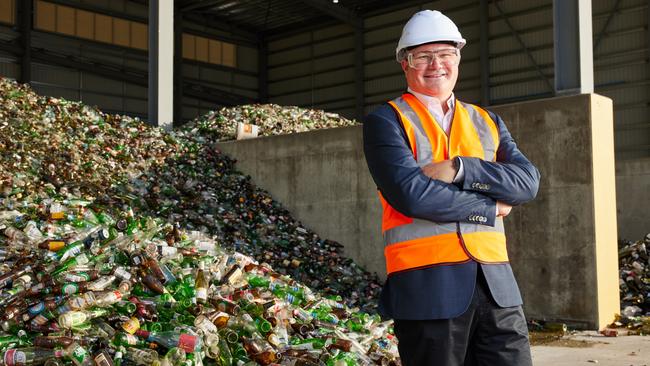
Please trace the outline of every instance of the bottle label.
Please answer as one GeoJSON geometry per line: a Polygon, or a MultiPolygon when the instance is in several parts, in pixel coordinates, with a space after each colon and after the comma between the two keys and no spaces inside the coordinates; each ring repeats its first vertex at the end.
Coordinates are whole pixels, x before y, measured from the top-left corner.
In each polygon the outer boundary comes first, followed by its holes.
{"type": "Polygon", "coordinates": [[[5,352],[4,357],[4,365],[9,366],[20,366],[27,365],[27,356],[25,352],[18,349],[10,349],[5,352]]]}
{"type": "Polygon", "coordinates": [[[41,313],[45,309],[45,305],[44,302],[41,302],[29,308],[28,309],[28,313],[33,316],[34,316],[41,313]]]}
{"type": "Polygon", "coordinates": [[[62,292],[64,295],[68,295],[72,294],[77,293],[78,289],[78,285],[75,283],[69,283],[62,286],[62,292]]]}
{"type": "Polygon", "coordinates": [[[65,246],[65,242],[61,241],[51,241],[49,242],[48,243],[48,249],[51,251],[57,251],[61,249],[65,246]]]}
{"type": "Polygon", "coordinates": [[[175,256],[178,251],[179,250],[175,247],[167,246],[158,246],[159,250],[158,251],[160,255],[164,257],[169,256],[175,256]]]}
{"type": "Polygon", "coordinates": [[[126,332],[130,334],[134,334],[140,327],[140,324],[138,319],[134,317],[133,317],[123,323],[122,327],[126,332]]]}
{"type": "Polygon", "coordinates": [[[88,358],[88,353],[86,349],[81,346],[76,346],[78,347],[75,347],[71,354],[71,358],[79,362],[76,363],[80,365],[85,363],[87,356],[88,358]]]}
{"type": "Polygon", "coordinates": [[[41,314],[40,314],[33,319],[32,320],[32,324],[34,324],[38,326],[46,323],[50,320],[41,314]]]}
{"type": "Polygon", "coordinates": [[[207,292],[208,292],[207,288],[199,288],[197,289],[196,290],[196,298],[199,299],[206,300],[207,298],[207,292]]]}
{"type": "Polygon", "coordinates": [[[94,359],[95,364],[98,366],[111,366],[113,365],[108,359],[106,355],[102,352],[102,353],[97,354],[94,359]]]}
{"type": "Polygon", "coordinates": [[[125,340],[128,345],[136,345],[138,341],[138,337],[137,337],[132,334],[125,334],[124,340],[125,340]]]}
{"type": "Polygon", "coordinates": [[[81,272],[77,273],[68,273],[64,278],[65,281],[70,282],[79,282],[88,281],[90,278],[89,274],[84,272],[81,272]]]}
{"type": "Polygon", "coordinates": [[[120,291],[114,290],[116,291],[112,291],[107,294],[105,299],[106,303],[115,303],[121,300],[122,298],[122,294],[120,291]]]}
{"type": "Polygon", "coordinates": [[[130,272],[121,267],[119,267],[115,269],[114,275],[119,278],[123,280],[130,280],[132,276],[130,272]]]}
{"type": "Polygon", "coordinates": [[[193,353],[195,350],[196,343],[197,339],[197,337],[192,335],[183,333],[184,334],[180,334],[178,347],[182,349],[186,352],[189,353],[193,353]]]}
{"type": "Polygon", "coordinates": [[[16,356],[17,350],[15,349],[10,349],[5,352],[3,359],[4,361],[4,365],[9,366],[15,366],[16,364],[16,356]]]}

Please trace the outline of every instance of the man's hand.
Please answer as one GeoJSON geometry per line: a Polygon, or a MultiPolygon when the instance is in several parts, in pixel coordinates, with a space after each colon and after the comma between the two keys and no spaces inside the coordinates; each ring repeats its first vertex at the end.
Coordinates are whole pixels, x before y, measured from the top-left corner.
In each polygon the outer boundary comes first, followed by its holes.
{"type": "Polygon", "coordinates": [[[427,164],[426,166],[422,167],[423,173],[432,179],[439,180],[451,184],[457,173],[457,169],[454,165],[452,160],[444,160],[444,161],[433,163],[427,164]]]}
{"type": "Polygon", "coordinates": [[[497,217],[504,217],[508,215],[511,211],[512,210],[512,206],[504,203],[500,201],[497,201],[497,217]]]}

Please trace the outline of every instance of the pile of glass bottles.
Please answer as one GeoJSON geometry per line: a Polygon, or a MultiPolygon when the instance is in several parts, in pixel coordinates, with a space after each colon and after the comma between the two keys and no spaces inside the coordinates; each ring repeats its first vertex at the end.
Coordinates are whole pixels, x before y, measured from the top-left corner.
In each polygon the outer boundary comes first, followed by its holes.
{"type": "Polygon", "coordinates": [[[334,113],[327,112],[320,110],[307,109],[293,106],[282,106],[274,104],[255,104],[221,108],[223,109],[210,112],[193,120],[190,125],[205,134],[212,134],[218,141],[235,140],[237,133],[237,123],[251,124],[258,126],[260,136],[282,135],[319,129],[353,126],[358,124],[355,120],[351,120],[334,113]]]}
{"type": "Polygon", "coordinates": [[[399,361],[391,323],[343,304],[340,297],[322,296],[288,276],[246,255],[224,249],[215,238],[198,231],[188,231],[157,218],[135,215],[131,209],[118,212],[105,209],[96,202],[68,195],[57,194],[28,202],[17,200],[15,196],[5,196],[0,207],[0,315],[0,349],[3,365],[56,365],[70,363],[77,365],[202,365],[273,365],[398,365],[399,361]]]}
{"type": "Polygon", "coordinates": [[[613,324],[615,326],[624,326],[630,330],[632,334],[638,333],[647,335],[650,334],[650,256],[648,252],[648,246],[650,246],[650,233],[645,238],[634,242],[626,240],[619,241],[619,282],[621,301],[621,312],[613,324]]]}
{"type": "MultiPolygon", "coordinates": [[[[270,264],[276,271],[327,295],[341,297],[346,305],[374,313],[380,285],[377,276],[365,271],[343,255],[340,244],[322,238],[304,226],[266,192],[254,186],[250,179],[237,171],[234,161],[214,148],[219,136],[196,124],[169,132],[149,126],[136,118],[107,114],[78,102],[38,96],[27,86],[0,78],[0,198],[10,210],[51,198],[70,195],[97,203],[104,210],[119,212],[128,206],[139,216],[157,217],[186,229],[205,233],[215,238],[223,248],[240,252],[270,264]]],[[[314,113],[324,116],[328,114],[302,111],[299,119],[314,113]]]]}

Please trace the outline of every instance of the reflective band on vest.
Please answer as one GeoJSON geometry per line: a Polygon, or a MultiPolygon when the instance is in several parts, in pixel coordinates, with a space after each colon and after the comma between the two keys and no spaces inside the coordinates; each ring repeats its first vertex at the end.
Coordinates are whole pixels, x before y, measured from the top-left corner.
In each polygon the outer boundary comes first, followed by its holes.
{"type": "MultiPolygon", "coordinates": [[[[494,227],[476,224],[452,222],[434,222],[405,216],[392,207],[379,193],[383,209],[382,231],[384,239],[387,274],[435,265],[461,263],[472,259],[484,263],[503,263],[508,262],[503,222],[498,216],[494,227]]],[[[458,156],[473,157],[495,162],[499,143],[499,134],[496,124],[485,110],[473,105],[456,100],[449,138],[421,102],[411,94],[407,93],[389,103],[397,113],[408,138],[410,147],[419,166],[422,167],[432,162],[438,162],[458,156]]]]}

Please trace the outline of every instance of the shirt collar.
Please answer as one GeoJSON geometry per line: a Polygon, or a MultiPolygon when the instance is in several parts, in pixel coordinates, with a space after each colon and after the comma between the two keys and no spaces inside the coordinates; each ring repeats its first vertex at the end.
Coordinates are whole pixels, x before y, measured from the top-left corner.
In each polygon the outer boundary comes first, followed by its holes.
{"type": "MultiPolygon", "coordinates": [[[[440,102],[438,98],[427,95],[413,91],[411,88],[407,88],[407,91],[412,94],[429,109],[433,107],[440,107],[440,102]]],[[[455,101],[455,96],[453,92],[447,102],[447,105],[450,111],[454,111],[455,101]]]]}

